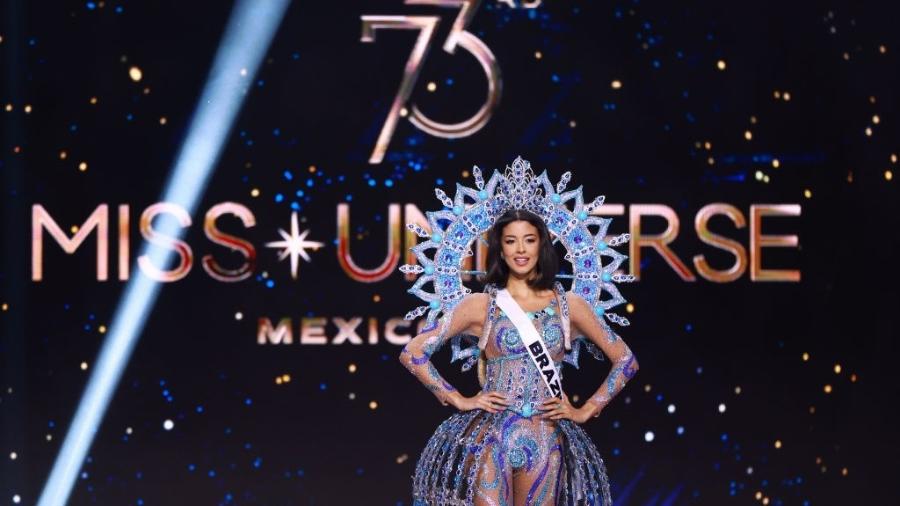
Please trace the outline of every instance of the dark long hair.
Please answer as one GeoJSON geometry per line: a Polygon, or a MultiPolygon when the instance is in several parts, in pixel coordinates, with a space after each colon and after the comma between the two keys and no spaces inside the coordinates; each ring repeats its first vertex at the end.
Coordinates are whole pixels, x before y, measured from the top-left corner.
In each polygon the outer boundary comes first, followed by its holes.
{"type": "Polygon", "coordinates": [[[486,284],[493,284],[500,288],[505,288],[509,274],[509,267],[501,257],[502,249],[501,238],[504,227],[514,221],[526,221],[532,225],[538,230],[539,242],[539,256],[536,267],[536,276],[527,281],[528,286],[534,289],[552,289],[555,282],[559,263],[557,254],[553,247],[549,232],[543,220],[537,215],[529,211],[520,209],[511,209],[500,216],[488,232],[488,244],[487,273],[482,277],[482,282],[486,284]]]}

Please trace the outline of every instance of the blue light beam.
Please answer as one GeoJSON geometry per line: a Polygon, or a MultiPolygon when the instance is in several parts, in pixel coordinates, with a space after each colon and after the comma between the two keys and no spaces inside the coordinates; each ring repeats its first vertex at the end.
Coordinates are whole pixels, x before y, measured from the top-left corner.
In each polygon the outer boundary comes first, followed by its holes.
{"type": "MultiPolygon", "coordinates": [[[[186,136],[178,154],[164,192],[163,200],[182,206],[189,215],[193,213],[217,162],[227,137],[261,62],[291,0],[238,0],[232,12],[186,136]]],[[[38,501],[38,506],[64,505],[68,500],[80,469],[159,292],[160,283],[137,273],[127,284],[123,298],[114,315],[108,336],[104,342],[60,451],[38,501]]],[[[173,250],[145,244],[142,252],[154,265],[165,266],[171,261],[173,250]]],[[[173,238],[181,238],[185,231],[176,220],[165,214],[153,227],[160,233],[173,238]]]]}

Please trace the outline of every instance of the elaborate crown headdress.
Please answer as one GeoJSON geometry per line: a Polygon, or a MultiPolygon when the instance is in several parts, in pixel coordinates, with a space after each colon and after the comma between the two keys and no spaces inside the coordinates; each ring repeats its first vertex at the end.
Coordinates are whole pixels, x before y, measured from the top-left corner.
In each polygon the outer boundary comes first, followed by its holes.
{"type": "MultiPolygon", "coordinates": [[[[450,313],[459,301],[472,291],[462,284],[462,275],[480,272],[463,270],[462,265],[465,258],[473,255],[471,246],[509,209],[525,209],[542,217],[555,241],[561,243],[567,251],[564,259],[572,264],[572,274],[561,274],[556,277],[573,279],[571,290],[589,302],[612,337],[616,335],[606,322],[629,326],[628,319],[608,310],[625,302],[615,283],[634,281],[634,276],[616,272],[627,257],[612,248],[629,241],[629,233],[606,237],[611,219],[590,215],[605,202],[601,195],[585,206],[581,187],[565,192],[572,175],[566,171],[556,185],[552,185],[545,171],[536,177],[529,163],[518,156],[503,174],[495,170],[486,184],[479,168],[474,166],[475,189],[457,183],[453,200],[442,190],[436,187],[435,193],[446,209],[425,212],[431,232],[414,223],[407,224],[407,228],[426,240],[411,248],[419,264],[405,264],[399,268],[405,274],[421,274],[409,291],[428,303],[407,313],[405,319],[411,320],[428,313],[427,320],[430,324],[442,313],[450,313]],[[423,288],[428,282],[433,284],[434,292],[427,292],[423,288]],[[574,199],[574,209],[569,209],[566,203],[574,199]],[[594,234],[588,228],[593,226],[598,227],[594,234]],[[435,250],[430,258],[425,252],[435,250]],[[601,299],[604,292],[610,296],[601,299]]],[[[453,359],[470,358],[463,367],[468,370],[479,351],[476,346],[461,350],[460,336],[453,336],[453,359]]],[[[582,338],[574,341],[565,359],[577,367],[580,346],[586,344],[596,358],[603,355],[582,338]]]]}

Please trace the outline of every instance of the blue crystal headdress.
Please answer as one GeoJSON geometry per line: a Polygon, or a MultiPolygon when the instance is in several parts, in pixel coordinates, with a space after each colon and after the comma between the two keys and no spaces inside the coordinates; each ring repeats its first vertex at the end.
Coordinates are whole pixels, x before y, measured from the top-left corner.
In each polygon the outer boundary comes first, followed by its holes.
{"type": "MultiPolygon", "coordinates": [[[[536,177],[529,162],[519,157],[502,174],[496,169],[486,184],[479,167],[473,167],[476,189],[457,183],[453,200],[440,188],[435,189],[436,196],[444,206],[442,210],[425,212],[431,232],[416,224],[407,224],[407,228],[426,240],[411,248],[419,264],[405,264],[399,268],[405,274],[421,274],[409,291],[427,303],[408,312],[404,318],[412,320],[427,313],[427,321],[432,324],[440,314],[450,314],[460,300],[472,291],[462,284],[462,275],[478,273],[463,270],[462,264],[466,257],[472,256],[472,244],[486,232],[502,214],[511,209],[524,209],[535,213],[544,220],[555,242],[560,242],[567,250],[564,259],[572,264],[572,275],[557,275],[557,278],[572,278],[572,290],[590,303],[611,337],[616,335],[607,322],[628,326],[628,319],[608,310],[625,302],[615,283],[634,281],[634,276],[615,272],[627,257],[612,248],[629,241],[629,234],[607,237],[607,232],[611,219],[590,215],[605,202],[601,195],[585,206],[581,187],[565,192],[572,175],[566,171],[556,185],[552,185],[545,171],[536,177]],[[433,284],[434,292],[427,292],[422,288],[429,282],[433,284]],[[574,199],[574,208],[570,210],[566,203],[574,199]],[[594,234],[588,229],[593,226],[598,227],[594,234]],[[431,258],[425,253],[434,250],[431,258]],[[601,299],[604,292],[609,296],[601,299]]],[[[463,369],[468,369],[479,352],[477,345],[462,349],[461,336],[453,336],[453,360],[469,358],[463,369]]],[[[597,359],[603,355],[581,336],[575,340],[565,359],[577,367],[580,348],[585,344],[597,359]]]]}

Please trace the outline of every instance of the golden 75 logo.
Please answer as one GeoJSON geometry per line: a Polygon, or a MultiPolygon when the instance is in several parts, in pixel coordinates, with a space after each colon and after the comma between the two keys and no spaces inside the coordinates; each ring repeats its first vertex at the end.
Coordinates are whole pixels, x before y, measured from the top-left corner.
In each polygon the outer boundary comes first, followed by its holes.
{"type": "Polygon", "coordinates": [[[406,117],[417,128],[436,137],[449,138],[458,138],[472,135],[487,124],[501,97],[502,83],[501,72],[494,55],[485,43],[466,29],[480,5],[480,0],[405,0],[404,5],[431,5],[447,8],[459,8],[459,13],[443,46],[445,53],[454,54],[458,47],[472,54],[480,64],[487,78],[488,90],[486,100],[475,114],[466,120],[456,123],[444,123],[431,119],[413,104],[407,109],[406,105],[415,86],[420,70],[431,45],[440,20],[440,16],[362,15],[362,42],[373,42],[378,29],[405,30],[419,30],[419,34],[405,67],[401,83],[369,159],[369,164],[377,164],[381,162],[390,143],[400,117],[406,117]]]}

